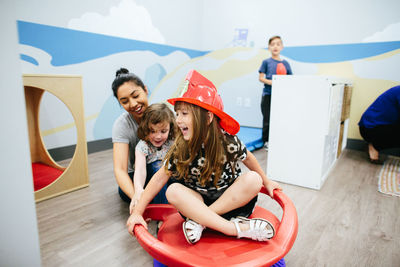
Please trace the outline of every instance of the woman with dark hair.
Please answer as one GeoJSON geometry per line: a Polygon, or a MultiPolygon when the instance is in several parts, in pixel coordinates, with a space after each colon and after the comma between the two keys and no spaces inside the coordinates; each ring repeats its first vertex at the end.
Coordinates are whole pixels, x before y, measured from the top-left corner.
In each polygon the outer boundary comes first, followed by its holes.
{"type": "MultiPolygon", "coordinates": [[[[147,88],[139,77],[124,68],[120,68],[116,73],[116,76],[112,84],[113,93],[119,103],[126,111],[120,115],[114,123],[112,131],[113,152],[114,174],[119,187],[119,195],[125,202],[130,203],[135,193],[133,182],[135,157],[135,148],[140,139],[136,134],[144,113],[148,106],[148,92],[147,88]]],[[[147,170],[147,177],[152,177],[156,170],[151,171],[147,170]]]]}

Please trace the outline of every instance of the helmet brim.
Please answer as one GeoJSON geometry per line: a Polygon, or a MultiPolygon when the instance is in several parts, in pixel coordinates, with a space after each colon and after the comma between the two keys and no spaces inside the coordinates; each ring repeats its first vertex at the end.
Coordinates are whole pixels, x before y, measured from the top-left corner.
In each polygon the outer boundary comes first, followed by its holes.
{"type": "Polygon", "coordinates": [[[211,105],[205,103],[193,98],[179,97],[181,98],[172,98],[167,100],[170,104],[175,105],[176,102],[179,101],[190,103],[201,107],[209,111],[210,111],[220,119],[219,123],[221,127],[222,128],[228,133],[231,135],[235,135],[239,132],[240,128],[240,124],[233,118],[226,113],[218,109],[211,105]]]}

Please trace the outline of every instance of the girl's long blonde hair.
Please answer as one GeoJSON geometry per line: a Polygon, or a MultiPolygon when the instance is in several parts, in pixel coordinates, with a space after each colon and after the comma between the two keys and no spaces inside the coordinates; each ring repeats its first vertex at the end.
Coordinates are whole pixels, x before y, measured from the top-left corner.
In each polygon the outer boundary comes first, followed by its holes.
{"type": "MultiPolygon", "coordinates": [[[[204,143],[204,148],[205,154],[203,155],[205,159],[204,165],[198,167],[201,169],[199,182],[204,187],[209,181],[212,174],[214,174],[213,185],[216,186],[221,175],[223,165],[225,160],[232,161],[231,154],[227,153],[225,144],[226,142],[225,137],[218,123],[218,117],[215,116],[211,123],[208,123],[208,111],[196,105],[184,102],[175,102],[175,111],[179,110],[184,107],[188,109],[192,114],[193,132],[191,139],[187,141],[183,138],[182,132],[178,131],[174,144],[166,155],[165,159],[167,163],[171,160],[176,164],[177,171],[176,178],[179,179],[187,179],[189,172],[189,165],[201,151],[201,148],[204,143]]],[[[166,171],[168,171],[168,164],[165,164],[166,171]]],[[[235,169],[231,166],[233,173],[235,169]]]]}

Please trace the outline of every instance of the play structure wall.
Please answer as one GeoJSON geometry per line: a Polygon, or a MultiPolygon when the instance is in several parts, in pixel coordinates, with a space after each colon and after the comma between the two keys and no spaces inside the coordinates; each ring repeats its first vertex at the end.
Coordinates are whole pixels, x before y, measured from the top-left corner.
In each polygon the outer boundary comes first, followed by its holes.
{"type": "Polygon", "coordinates": [[[28,127],[30,144],[31,158],[32,163],[39,162],[64,172],[53,182],[47,186],[39,190],[35,191],[35,199],[37,202],[88,186],[89,182],[87,152],[83,102],[82,81],[82,77],[78,76],[27,74],[23,76],[23,82],[25,90],[25,96],[27,112],[28,127]],[[62,167],[53,160],[47,151],[40,132],[39,115],[40,100],[44,92],[48,92],[59,98],[67,107],[71,113],[74,119],[77,132],[77,140],[75,152],[67,168],[62,167]]]}

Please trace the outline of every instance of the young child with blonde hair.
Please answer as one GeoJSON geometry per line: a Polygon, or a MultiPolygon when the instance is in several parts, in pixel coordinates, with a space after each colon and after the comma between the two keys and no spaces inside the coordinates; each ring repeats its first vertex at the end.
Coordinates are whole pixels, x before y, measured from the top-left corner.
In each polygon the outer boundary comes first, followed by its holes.
{"type": "Polygon", "coordinates": [[[176,122],[179,129],[174,143],[166,156],[164,166],[153,177],[145,189],[127,222],[128,232],[133,235],[133,229],[136,224],[140,224],[147,228],[147,224],[144,220],[142,215],[146,207],[158,192],[168,183],[166,194],[169,203],[173,205],[186,219],[183,223],[183,231],[188,243],[193,244],[200,240],[203,230],[207,227],[228,235],[262,241],[266,241],[274,236],[275,231],[271,223],[264,219],[258,218],[249,219],[248,216],[252,213],[256,203],[258,194],[262,186],[266,187],[268,193],[272,198],[274,189],[280,189],[279,184],[268,179],[254,156],[239,139],[236,135],[240,128],[239,123],[223,111],[223,104],[215,86],[211,82],[196,71],[191,70],[186,77],[186,90],[182,97],[167,100],[174,106],[176,114],[176,122]],[[238,164],[241,160],[250,171],[243,174],[238,164]]]}
{"type": "MultiPolygon", "coordinates": [[[[137,135],[141,139],[136,146],[135,151],[135,172],[133,177],[135,193],[130,204],[130,213],[132,213],[134,207],[138,202],[143,191],[153,175],[159,170],[162,165],[162,161],[170,148],[173,144],[176,130],[175,117],[170,108],[165,103],[159,103],[148,106],[143,116],[138,128],[137,135]]],[[[152,203],[159,204],[168,203],[165,196],[166,186],[153,198],[152,203]]]]}

